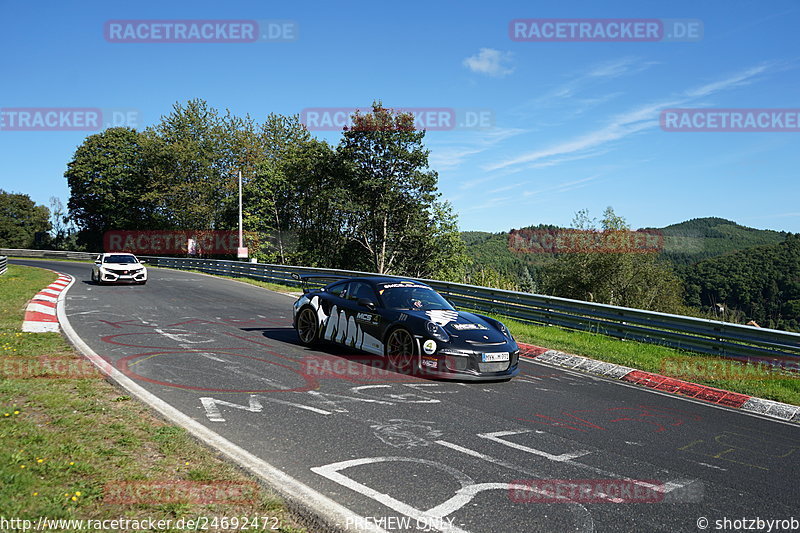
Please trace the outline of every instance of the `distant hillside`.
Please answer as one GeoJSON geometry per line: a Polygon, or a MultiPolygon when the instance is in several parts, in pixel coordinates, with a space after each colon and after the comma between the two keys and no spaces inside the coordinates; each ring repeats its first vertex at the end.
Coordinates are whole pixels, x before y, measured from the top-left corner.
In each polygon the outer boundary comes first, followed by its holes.
{"type": "Polygon", "coordinates": [[[740,225],[735,222],[720,218],[708,217],[694,219],[660,228],[645,228],[652,230],[659,230],[664,236],[664,249],[662,253],[663,257],[677,266],[689,265],[709,258],[758,246],[776,244],[785,240],[788,233],[769,230],[761,230],[740,225]]]}
{"type": "MultiPolygon", "coordinates": [[[[740,225],[733,221],[714,217],[693,219],[661,228],[642,228],[651,231],[660,231],[664,237],[663,258],[677,267],[682,267],[725,254],[760,246],[780,243],[786,239],[787,233],[770,230],[761,230],[740,225]]],[[[536,268],[553,260],[553,254],[511,252],[508,247],[508,232],[496,233],[469,231],[461,233],[469,254],[478,265],[489,266],[506,275],[519,276],[525,266],[536,268]]],[[[535,229],[544,228],[557,228],[554,226],[536,226],[535,229]]]]}
{"type": "Polygon", "coordinates": [[[780,243],[755,247],[711,258],[683,268],[681,273],[686,289],[686,303],[691,306],[706,309],[722,304],[727,308],[743,315],[745,320],[755,320],[763,326],[772,328],[796,330],[800,327],[800,235],[789,235],[780,243]]]}

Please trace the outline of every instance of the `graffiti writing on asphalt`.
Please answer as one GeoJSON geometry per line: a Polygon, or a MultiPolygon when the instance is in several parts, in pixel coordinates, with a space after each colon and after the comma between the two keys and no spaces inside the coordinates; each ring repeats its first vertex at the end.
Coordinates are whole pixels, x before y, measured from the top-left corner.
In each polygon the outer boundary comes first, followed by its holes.
{"type": "Polygon", "coordinates": [[[595,430],[607,430],[611,424],[644,424],[654,432],[663,432],[673,427],[681,426],[687,423],[701,421],[701,416],[687,413],[676,410],[642,405],[635,407],[617,407],[598,409],[563,411],[560,415],[554,416],[537,413],[528,418],[517,419],[575,431],[584,432],[595,430]]]}

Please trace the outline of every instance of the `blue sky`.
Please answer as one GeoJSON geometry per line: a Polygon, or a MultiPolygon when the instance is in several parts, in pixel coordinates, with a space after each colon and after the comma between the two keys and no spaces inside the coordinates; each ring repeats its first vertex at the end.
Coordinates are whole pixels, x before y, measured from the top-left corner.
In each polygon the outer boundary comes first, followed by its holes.
{"type": "MultiPolygon", "coordinates": [[[[657,227],[696,217],[721,216],[754,227],[800,232],[800,132],[665,132],[657,124],[660,111],[667,108],[800,108],[800,4],[793,0],[538,2],[407,1],[397,5],[369,2],[100,2],[96,1],[35,3],[0,0],[2,21],[0,107],[77,107],[137,109],[144,127],[154,123],[176,103],[201,97],[217,108],[262,119],[268,113],[296,114],[307,108],[367,107],[375,98],[392,107],[478,109],[491,111],[493,127],[429,131],[425,139],[443,196],[454,204],[462,230],[502,231],[538,223],[568,225],[577,210],[587,208],[596,217],[610,204],[635,227],[657,227]],[[111,43],[103,38],[104,23],[111,19],[279,19],[295,21],[300,31],[296,41],[273,43],[111,43]],[[509,21],[521,18],[659,18],[700,19],[704,38],[694,42],[516,42],[508,36],[509,21]]],[[[29,194],[39,204],[56,195],[66,202],[69,192],[63,173],[75,149],[90,132],[0,131],[0,189],[29,194]]],[[[339,133],[313,132],[336,144],[339,133]]]]}

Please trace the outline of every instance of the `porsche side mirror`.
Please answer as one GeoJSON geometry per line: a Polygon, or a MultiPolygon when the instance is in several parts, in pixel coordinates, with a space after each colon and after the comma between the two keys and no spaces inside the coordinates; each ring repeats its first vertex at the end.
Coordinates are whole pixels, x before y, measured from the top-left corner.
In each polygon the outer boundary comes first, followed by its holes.
{"type": "Polygon", "coordinates": [[[100,260],[96,260],[95,259],[94,264],[99,264],[97,265],[101,264],[101,261],[100,260]]]}
{"type": "Polygon", "coordinates": [[[373,311],[376,307],[376,303],[366,298],[359,298],[357,302],[358,304],[359,305],[367,308],[373,311]]]}

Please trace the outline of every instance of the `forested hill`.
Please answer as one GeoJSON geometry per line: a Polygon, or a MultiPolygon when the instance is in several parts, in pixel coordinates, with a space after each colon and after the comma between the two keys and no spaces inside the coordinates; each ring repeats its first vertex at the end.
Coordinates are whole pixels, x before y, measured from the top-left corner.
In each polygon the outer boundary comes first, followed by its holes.
{"type": "MultiPolygon", "coordinates": [[[[747,227],[727,219],[711,217],[693,219],[660,228],[643,228],[648,231],[659,231],[664,237],[664,247],[661,256],[677,267],[685,266],[707,259],[729,253],[764,245],[776,244],[785,240],[787,233],[770,230],[764,230],[747,227]]],[[[519,273],[524,266],[539,266],[552,261],[552,254],[528,254],[511,252],[508,248],[508,232],[494,233],[475,231],[467,231],[461,233],[469,254],[476,264],[490,266],[499,272],[512,276],[519,273]]],[[[553,226],[537,226],[536,229],[549,228],[556,228],[553,226]]]]}
{"type": "Polygon", "coordinates": [[[762,230],[743,226],[729,220],[713,217],[693,219],[661,228],[645,228],[660,231],[664,236],[664,249],[662,253],[663,257],[677,266],[689,265],[705,259],[762,245],[776,244],[785,240],[787,233],[770,230],[762,230]]]}
{"type": "Polygon", "coordinates": [[[686,304],[695,307],[724,305],[726,309],[733,310],[765,327],[794,330],[800,328],[800,235],[788,235],[784,241],[777,244],[758,246],[705,260],[682,269],[681,276],[684,281],[686,304]]]}
{"type": "MultiPolygon", "coordinates": [[[[679,288],[676,294],[686,308],[667,311],[719,318],[717,311],[724,308],[724,319],[742,323],[753,320],[765,327],[793,330],[800,330],[800,235],[746,227],[729,220],[709,217],[694,219],[660,228],[644,228],[649,232],[659,232],[664,238],[658,263],[672,273],[661,275],[665,279],[674,279],[679,288]]],[[[508,284],[527,285],[550,294],[583,299],[581,295],[566,293],[569,283],[553,282],[566,264],[571,264],[569,254],[527,253],[510,251],[508,244],[508,233],[462,232],[462,237],[476,269],[493,269],[508,284]]],[[[600,287],[591,287],[591,294],[599,294],[600,287]]],[[[634,301],[630,305],[639,308],[643,303],[634,301]]]]}

